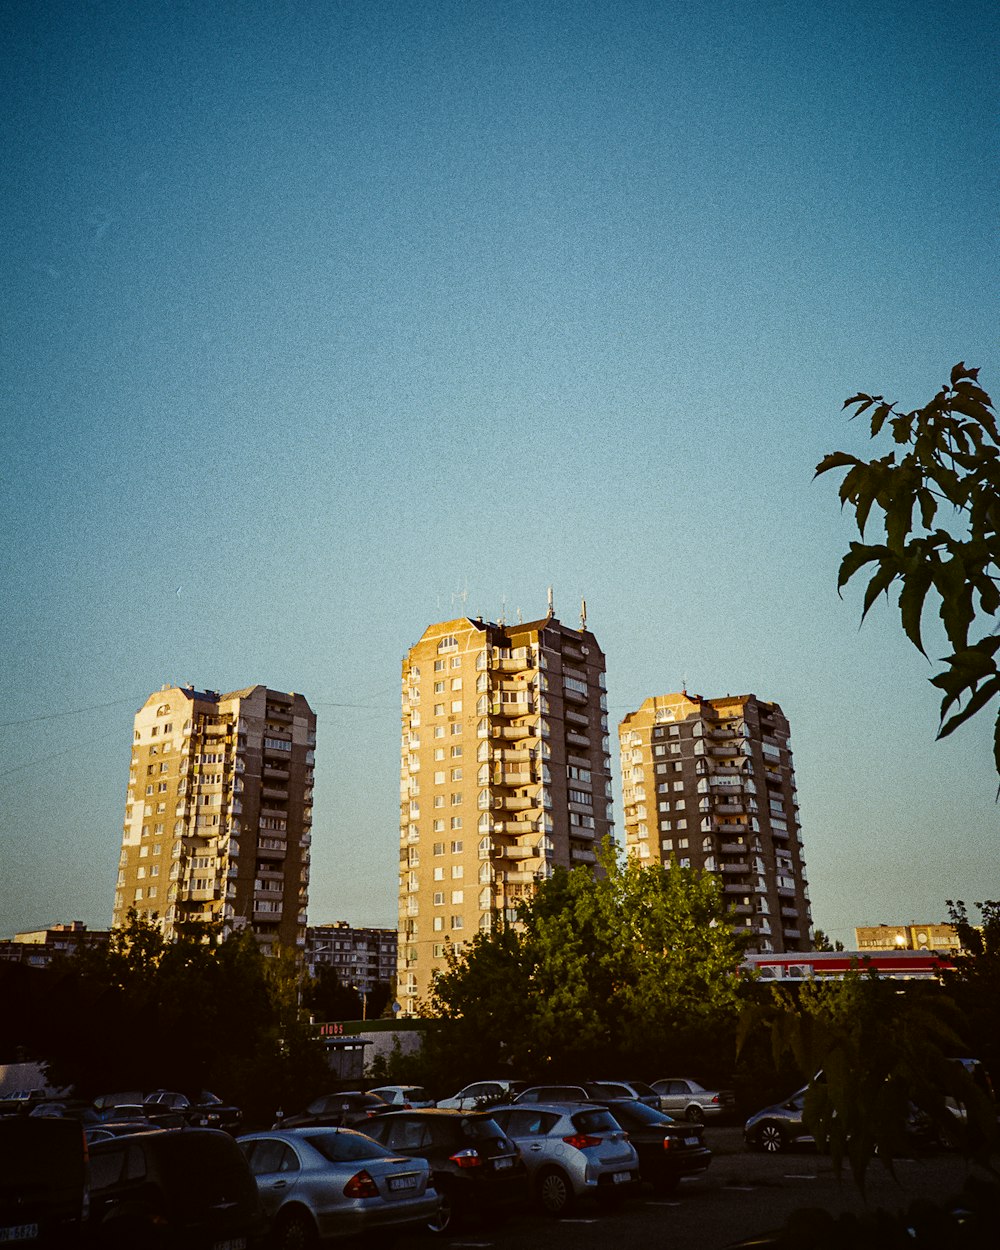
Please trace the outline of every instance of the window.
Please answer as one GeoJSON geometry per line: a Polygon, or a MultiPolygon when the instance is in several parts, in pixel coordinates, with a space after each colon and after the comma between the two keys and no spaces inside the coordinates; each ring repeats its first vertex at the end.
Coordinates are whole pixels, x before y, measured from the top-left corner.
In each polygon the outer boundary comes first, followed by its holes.
{"type": "Polygon", "coordinates": [[[458,854],[463,852],[463,842],[460,840],[453,840],[451,843],[451,854],[458,854]]]}
{"type": "Polygon", "coordinates": [[[433,726],[433,735],[435,739],[444,737],[445,732],[444,727],[440,725],[433,726]]]}
{"type": "Polygon", "coordinates": [[[454,930],[464,928],[464,923],[462,915],[452,915],[451,920],[451,928],[454,930]]]}
{"type": "Polygon", "coordinates": [[[445,670],[446,664],[445,659],[435,659],[433,666],[434,672],[441,672],[445,670]]]}
{"type": "Polygon", "coordinates": [[[460,714],[462,711],[462,699],[454,700],[450,704],[452,714],[460,714]]]}
{"type": "Polygon", "coordinates": [[[434,772],[434,785],[441,785],[445,784],[446,777],[444,769],[434,772]]]}
{"type": "Polygon", "coordinates": [[[461,767],[452,767],[450,776],[452,781],[458,781],[462,780],[462,771],[461,767]]]}
{"type": "Polygon", "coordinates": [[[433,869],[433,881],[444,881],[444,868],[439,866],[433,869]]]}
{"type": "Polygon", "coordinates": [[[451,691],[462,691],[462,681],[461,677],[454,677],[451,681],[451,691]]]}
{"type": "Polygon", "coordinates": [[[434,758],[435,762],[439,762],[444,760],[445,756],[445,752],[443,747],[441,748],[434,748],[434,758]]]}
{"type": "Polygon", "coordinates": [[[451,657],[451,666],[453,669],[461,667],[461,657],[456,655],[451,657]]]}
{"type": "Polygon", "coordinates": [[[444,855],[445,851],[445,846],[444,842],[435,842],[433,845],[433,855],[435,856],[444,855]]]}
{"type": "Polygon", "coordinates": [[[437,651],[440,654],[446,651],[450,651],[457,650],[458,646],[458,642],[456,636],[449,635],[442,638],[438,644],[437,651]]]}
{"type": "Polygon", "coordinates": [[[456,736],[461,735],[462,731],[462,724],[459,722],[454,722],[450,727],[450,731],[452,736],[456,736]]]}
{"type": "Polygon", "coordinates": [[[444,806],[444,796],[440,794],[433,795],[433,808],[440,808],[444,806]]]}
{"type": "Polygon", "coordinates": [[[436,716],[444,715],[444,703],[434,703],[433,714],[436,716]]]}
{"type": "Polygon", "coordinates": [[[450,796],[450,801],[452,806],[462,805],[461,804],[463,800],[462,792],[452,792],[450,796]]]}
{"type": "Polygon", "coordinates": [[[676,792],[682,792],[684,788],[684,784],[683,781],[674,781],[673,784],[673,790],[676,792]]]}
{"type": "Polygon", "coordinates": [[[434,916],[432,927],[435,932],[439,932],[443,930],[444,926],[444,918],[441,916],[434,916]]]}
{"type": "Polygon", "coordinates": [[[454,864],[451,868],[451,875],[452,879],[462,879],[464,876],[464,867],[460,864],[454,864]]]}
{"type": "MultiPolygon", "coordinates": [[[[450,826],[452,830],[460,830],[462,827],[462,818],[459,816],[451,817],[450,826]]],[[[454,850],[454,844],[453,846],[453,852],[454,850]]]]}
{"type": "Polygon", "coordinates": [[[454,905],[461,905],[464,901],[464,890],[458,889],[451,892],[451,903],[454,905]]]}
{"type": "Polygon", "coordinates": [[[444,902],[444,895],[443,891],[435,891],[433,894],[433,906],[443,906],[444,902]]]}
{"type": "Polygon", "coordinates": [[[461,758],[463,753],[463,748],[461,744],[456,744],[451,746],[450,751],[451,758],[461,758]]]}
{"type": "Polygon", "coordinates": [[[434,681],[434,694],[443,694],[445,690],[445,684],[444,680],[434,681]]]}
{"type": "Polygon", "coordinates": [[[432,821],[433,828],[432,832],[443,832],[445,826],[443,819],[437,818],[432,821]]]}

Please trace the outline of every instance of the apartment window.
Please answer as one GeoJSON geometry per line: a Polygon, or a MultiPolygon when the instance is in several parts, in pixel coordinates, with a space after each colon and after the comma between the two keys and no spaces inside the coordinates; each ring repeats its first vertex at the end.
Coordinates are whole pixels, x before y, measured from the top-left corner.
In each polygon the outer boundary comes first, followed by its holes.
{"type": "Polygon", "coordinates": [[[444,760],[445,756],[445,752],[444,748],[434,748],[434,758],[435,762],[439,762],[444,760]]]}
{"type": "Polygon", "coordinates": [[[167,792],[168,786],[166,782],[160,782],[157,787],[159,793],[163,793],[167,792]]]}
{"type": "Polygon", "coordinates": [[[444,715],[445,708],[444,703],[434,703],[433,714],[436,716],[444,715]]]}
{"type": "Polygon", "coordinates": [[[458,854],[463,852],[463,842],[460,840],[453,840],[451,843],[451,854],[458,854]]]}
{"type": "Polygon", "coordinates": [[[683,781],[674,781],[673,784],[673,790],[676,792],[682,792],[684,788],[684,784],[683,781]]]}
{"type": "Polygon", "coordinates": [[[450,801],[452,806],[461,805],[463,798],[462,792],[451,792],[450,801]]]}
{"type": "Polygon", "coordinates": [[[454,677],[451,681],[451,691],[462,691],[462,681],[461,677],[454,677]]]}
{"type": "Polygon", "coordinates": [[[433,726],[433,735],[435,739],[441,738],[445,736],[445,732],[444,727],[440,725],[433,726]]]}
{"type": "Polygon", "coordinates": [[[443,856],[445,852],[445,842],[435,842],[433,845],[433,856],[443,856]]]}
{"type": "Polygon", "coordinates": [[[445,684],[444,680],[434,681],[434,694],[443,694],[445,691],[445,684]]]}
{"type": "Polygon", "coordinates": [[[462,767],[452,767],[450,776],[452,781],[458,781],[462,780],[462,767]]]}
{"type": "Polygon", "coordinates": [[[452,736],[456,736],[461,735],[462,731],[462,725],[459,721],[455,723],[451,724],[450,729],[452,736]]]}
{"type": "Polygon", "coordinates": [[[459,915],[452,915],[451,920],[451,929],[462,929],[464,926],[463,916],[459,915]]]}
{"type": "Polygon", "coordinates": [[[462,758],[463,750],[462,744],[451,745],[450,752],[452,758],[462,758]]]}
{"type": "MultiPolygon", "coordinates": [[[[687,837],[679,838],[677,842],[678,849],[689,849],[689,841],[687,837]]],[[[678,828],[683,827],[682,822],[678,822],[678,828]]]]}
{"type": "Polygon", "coordinates": [[[442,785],[445,783],[446,775],[444,770],[440,770],[434,772],[434,785],[442,785]]]}
{"type": "Polygon", "coordinates": [[[443,866],[433,868],[433,877],[434,881],[444,881],[444,870],[443,866]]]}
{"type": "Polygon", "coordinates": [[[671,839],[663,839],[661,842],[662,849],[669,852],[673,851],[674,847],[673,840],[671,839]]]}
{"type": "MultiPolygon", "coordinates": [[[[676,822],[676,828],[679,830],[687,828],[687,823],[686,819],[681,819],[676,822]]],[[[686,846],[687,842],[686,839],[682,841],[682,845],[686,846]]]]}
{"type": "Polygon", "coordinates": [[[462,817],[459,816],[451,817],[450,826],[452,830],[458,830],[462,828],[462,817]]]}
{"type": "Polygon", "coordinates": [[[681,800],[676,800],[674,806],[676,810],[686,810],[686,800],[680,799],[681,800]]]}
{"type": "Polygon", "coordinates": [[[682,857],[679,861],[679,866],[683,868],[690,868],[690,857],[682,857]]]}
{"type": "Polygon", "coordinates": [[[451,901],[452,905],[460,905],[464,903],[464,891],[460,889],[456,890],[453,890],[451,894],[451,901]]]}
{"type": "Polygon", "coordinates": [[[433,666],[434,672],[440,672],[444,671],[446,664],[445,659],[435,659],[433,666]]]}
{"type": "Polygon", "coordinates": [[[444,918],[441,916],[435,916],[432,923],[433,931],[438,932],[443,931],[444,925],[444,918]]]}
{"type": "Polygon", "coordinates": [[[440,654],[447,651],[457,650],[458,644],[457,638],[451,634],[441,639],[437,647],[437,652],[440,654]]]}
{"type": "Polygon", "coordinates": [[[461,667],[461,657],[456,655],[451,657],[451,666],[453,669],[461,667]]]}
{"type": "Polygon", "coordinates": [[[444,796],[440,794],[433,795],[433,808],[440,808],[444,806],[444,796]]]}
{"type": "Polygon", "coordinates": [[[450,706],[452,714],[460,714],[462,711],[462,699],[452,701],[450,706]]]}
{"type": "Polygon", "coordinates": [[[435,891],[433,894],[433,906],[444,906],[444,891],[435,891]]]}
{"type": "Polygon", "coordinates": [[[433,826],[432,831],[435,832],[443,832],[445,826],[443,819],[437,818],[432,821],[433,826]]]}
{"type": "MultiPolygon", "coordinates": [[[[464,876],[464,866],[460,864],[454,864],[451,868],[451,875],[453,879],[462,879],[464,876]]],[[[461,845],[459,844],[459,849],[461,845]]]]}

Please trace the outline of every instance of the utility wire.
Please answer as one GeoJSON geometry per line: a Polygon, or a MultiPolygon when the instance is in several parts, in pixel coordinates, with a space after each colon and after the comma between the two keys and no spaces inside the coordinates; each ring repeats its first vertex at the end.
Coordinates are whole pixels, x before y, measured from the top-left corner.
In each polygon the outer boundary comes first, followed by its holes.
{"type": "Polygon", "coordinates": [[[37,716],[23,719],[4,722],[0,722],[0,729],[42,722],[71,716],[134,702],[134,698],[130,696],[105,703],[37,716]]]}

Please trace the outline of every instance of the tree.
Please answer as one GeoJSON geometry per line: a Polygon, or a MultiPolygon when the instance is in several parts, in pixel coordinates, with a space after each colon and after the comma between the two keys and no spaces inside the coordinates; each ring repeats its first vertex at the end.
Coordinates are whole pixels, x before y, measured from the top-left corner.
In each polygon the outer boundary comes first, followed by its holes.
{"type": "MultiPolygon", "coordinates": [[[[838,592],[862,569],[875,565],[864,594],[862,621],[878,597],[898,582],[901,625],[908,639],[926,656],[922,635],[923,608],[931,591],[940,600],[939,613],[952,653],[943,658],[944,669],[930,679],[943,693],[938,737],[946,737],[1000,694],[1000,671],[996,665],[1000,636],[993,623],[1000,604],[1000,443],[992,399],[978,384],[978,371],[960,362],[951,371],[950,380],[924,407],[901,413],[881,396],[858,393],[843,402],[855,418],[870,409],[871,437],[876,439],[887,426],[898,450],[867,462],[845,452],[830,453],[817,465],[816,476],[837,469],[848,469],[840,488],[841,506],[852,506],[862,540],[873,508],[882,513],[884,543],[852,542],[839,568],[838,592]],[[970,633],[978,623],[987,632],[970,642],[970,633]]],[[[995,763],[1000,773],[1000,713],[994,733],[995,763]]]]}
{"type": "Polygon", "coordinates": [[[647,1070],[685,1051],[700,1056],[701,1066],[730,1060],[743,984],[737,975],[746,943],[734,932],[718,878],[689,869],[640,866],[636,859],[621,859],[609,843],[601,853],[602,877],[584,868],[557,871],[521,909],[518,924],[477,936],[464,952],[450,957],[446,971],[436,980],[430,1012],[445,1024],[431,1038],[430,1049],[454,1075],[456,1062],[484,1069],[506,1062],[525,1074],[556,1070],[564,1077],[592,1075],[595,1070],[611,1066],[647,1070]]]}
{"type": "Polygon", "coordinates": [[[823,930],[816,928],[814,932],[813,945],[813,950],[820,952],[842,952],[844,949],[844,943],[838,940],[834,943],[823,930]]]}
{"type": "Polygon", "coordinates": [[[907,1132],[915,1108],[946,1132],[951,1128],[943,1101],[956,1075],[946,1056],[961,1049],[961,1018],[953,1003],[936,983],[914,983],[903,986],[859,965],[840,979],[810,981],[794,988],[771,986],[771,1003],[756,1002],[743,1013],[739,1041],[758,1035],[762,1026],[770,1028],[775,1065],[789,1052],[809,1085],[802,1114],[820,1149],[830,1154],[838,1170],[846,1161],[862,1190],[867,1167],[876,1155],[891,1169],[893,1159],[909,1151],[907,1132]]]}
{"type": "Polygon", "coordinates": [[[954,968],[943,973],[945,983],[967,1019],[971,1054],[984,1062],[995,1083],[1000,1084],[1000,901],[988,900],[974,904],[981,914],[981,925],[973,925],[964,902],[947,900],[950,921],[956,927],[962,951],[953,959],[954,968]]]}

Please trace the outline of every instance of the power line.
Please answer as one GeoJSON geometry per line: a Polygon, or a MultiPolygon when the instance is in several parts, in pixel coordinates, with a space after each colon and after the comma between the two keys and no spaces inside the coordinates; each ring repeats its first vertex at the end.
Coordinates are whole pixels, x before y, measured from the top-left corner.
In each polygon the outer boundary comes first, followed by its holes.
{"type": "Polygon", "coordinates": [[[133,703],[134,699],[130,696],[105,703],[16,720],[5,722],[0,722],[0,729],[30,724],[67,717],[84,713],[116,706],[126,703],[133,703]]]}

